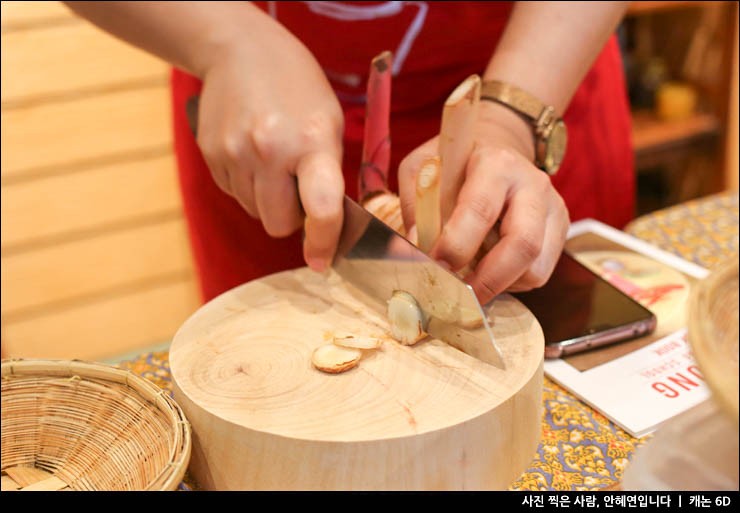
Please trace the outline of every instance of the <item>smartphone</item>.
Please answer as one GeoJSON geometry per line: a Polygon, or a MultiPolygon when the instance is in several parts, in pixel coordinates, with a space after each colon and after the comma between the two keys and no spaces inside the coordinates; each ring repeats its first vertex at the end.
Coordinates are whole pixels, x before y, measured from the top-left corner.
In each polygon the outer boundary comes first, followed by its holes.
{"type": "Polygon", "coordinates": [[[546,358],[556,358],[635,338],[652,333],[657,325],[656,317],[651,311],[579,262],[564,250],[547,284],[541,287],[530,291],[511,294],[530,310],[540,323],[544,334],[546,358]]]}

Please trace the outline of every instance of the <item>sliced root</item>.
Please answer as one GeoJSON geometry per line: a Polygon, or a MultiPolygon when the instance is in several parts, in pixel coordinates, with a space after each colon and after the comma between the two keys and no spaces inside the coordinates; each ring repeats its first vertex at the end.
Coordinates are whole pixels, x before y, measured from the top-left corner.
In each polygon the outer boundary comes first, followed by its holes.
{"type": "Polygon", "coordinates": [[[404,236],[406,235],[406,231],[403,222],[400,205],[400,198],[392,192],[385,192],[370,197],[362,203],[362,206],[394,230],[404,236]]]}
{"type": "Polygon", "coordinates": [[[333,341],[337,346],[364,350],[378,349],[382,343],[381,339],[374,337],[358,335],[343,334],[341,335],[335,335],[333,341]]]}
{"type": "Polygon", "coordinates": [[[475,329],[479,328],[483,326],[483,319],[480,312],[470,309],[464,308],[460,308],[460,317],[458,323],[461,327],[471,329],[475,329]]]}
{"type": "Polygon", "coordinates": [[[314,367],[323,372],[334,374],[344,372],[356,366],[362,357],[362,353],[360,349],[339,346],[333,343],[321,346],[314,350],[311,360],[314,367]]]}
{"type": "Polygon", "coordinates": [[[426,320],[423,311],[414,297],[406,291],[395,291],[388,303],[387,313],[391,328],[392,336],[399,342],[404,345],[412,345],[425,338],[427,334],[425,331],[426,320]]]}

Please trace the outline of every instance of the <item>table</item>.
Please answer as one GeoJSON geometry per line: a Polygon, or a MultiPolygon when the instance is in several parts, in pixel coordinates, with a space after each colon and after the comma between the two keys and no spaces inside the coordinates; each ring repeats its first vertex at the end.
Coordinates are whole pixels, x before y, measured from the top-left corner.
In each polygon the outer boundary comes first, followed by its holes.
{"type": "MultiPolygon", "coordinates": [[[[567,491],[608,489],[618,485],[631,455],[651,437],[634,438],[567,391],[545,377],[543,393],[544,414],[542,421],[542,438],[536,454],[529,468],[512,486],[511,490],[544,490],[567,491]]],[[[729,192],[694,200],[637,218],[625,228],[626,232],[699,265],[709,268],[738,253],[738,192],[729,192]]],[[[150,380],[168,392],[172,390],[167,350],[142,354],[131,360],[120,362],[119,366],[150,380]]],[[[197,485],[187,475],[180,489],[197,489],[197,485]]]]}

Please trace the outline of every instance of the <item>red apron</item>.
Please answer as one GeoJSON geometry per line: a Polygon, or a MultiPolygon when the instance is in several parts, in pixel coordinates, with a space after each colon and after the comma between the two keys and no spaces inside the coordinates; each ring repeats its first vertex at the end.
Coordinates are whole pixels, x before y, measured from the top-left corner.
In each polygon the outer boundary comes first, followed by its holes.
{"type": "MultiPolygon", "coordinates": [[[[256,2],[304,42],[324,68],[342,104],[345,117],[345,143],[343,164],[347,194],[356,195],[364,116],[364,95],[370,59],[385,49],[394,53],[391,117],[392,156],[390,186],[397,191],[396,167],[406,154],[438,133],[442,104],[454,87],[470,74],[483,72],[502,32],[512,6],[509,2],[256,2]]],[[[267,236],[260,222],[248,217],[235,200],[221,191],[213,181],[185,118],[186,99],[200,92],[201,81],[176,69],[172,71],[172,92],[175,148],[186,217],[204,301],[238,285],[271,273],[302,266],[301,233],[280,240],[267,236]]],[[[608,42],[576,92],[564,116],[569,135],[566,157],[553,183],[566,202],[572,222],[589,216],[621,229],[632,217],[634,206],[634,177],[629,108],[619,49],[614,35],[608,42]]]]}

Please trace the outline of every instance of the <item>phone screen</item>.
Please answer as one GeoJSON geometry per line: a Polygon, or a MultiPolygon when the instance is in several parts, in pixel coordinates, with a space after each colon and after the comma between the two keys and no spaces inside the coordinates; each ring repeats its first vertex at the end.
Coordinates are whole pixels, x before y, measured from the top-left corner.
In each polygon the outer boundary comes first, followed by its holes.
{"type": "Polygon", "coordinates": [[[526,292],[512,294],[530,310],[540,323],[544,334],[547,357],[555,357],[647,334],[655,328],[655,316],[649,310],[580,263],[567,253],[563,252],[548,282],[542,287],[526,292]]]}

